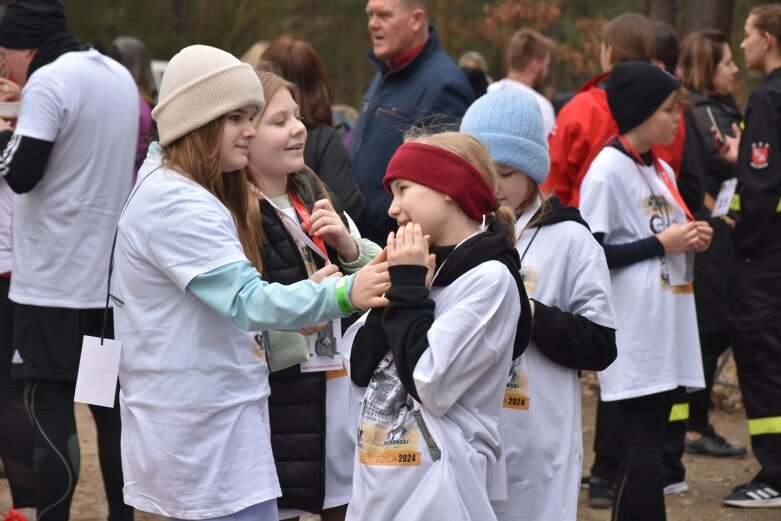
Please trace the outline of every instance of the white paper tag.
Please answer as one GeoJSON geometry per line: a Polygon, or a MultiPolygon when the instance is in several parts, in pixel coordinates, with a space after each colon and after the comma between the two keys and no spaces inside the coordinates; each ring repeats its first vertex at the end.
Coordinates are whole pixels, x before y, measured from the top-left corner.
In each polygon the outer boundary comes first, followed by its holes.
{"type": "Polygon", "coordinates": [[[669,254],[665,256],[668,270],[669,284],[675,286],[687,285],[693,281],[694,252],[686,252],[688,253],[669,254]]]}
{"type": "Polygon", "coordinates": [[[316,333],[306,336],[309,342],[310,356],[309,360],[300,364],[300,369],[302,373],[339,370],[343,369],[342,357],[339,353],[342,339],[341,330],[341,320],[332,320],[331,325],[333,335],[332,339],[335,344],[335,353],[333,357],[329,356],[318,356],[316,343],[319,337],[316,333]]]}
{"type": "Polygon", "coordinates": [[[730,209],[730,205],[735,193],[738,181],[737,178],[732,178],[722,182],[714,207],[710,216],[714,218],[726,215],[730,209]]]}
{"type": "Polygon", "coordinates": [[[74,401],[89,404],[113,408],[117,383],[121,349],[121,342],[116,340],[104,339],[102,345],[99,337],[84,336],[75,390],[74,401]]]}

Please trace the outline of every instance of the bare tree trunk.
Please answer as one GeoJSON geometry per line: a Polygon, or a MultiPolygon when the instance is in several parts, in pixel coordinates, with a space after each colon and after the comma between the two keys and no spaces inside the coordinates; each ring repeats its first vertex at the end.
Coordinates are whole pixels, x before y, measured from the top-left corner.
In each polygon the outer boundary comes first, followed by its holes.
{"type": "Polygon", "coordinates": [[[684,2],[684,25],[683,32],[680,36],[682,37],[690,32],[706,28],[706,18],[708,5],[712,2],[700,0],[691,0],[684,2]]]}
{"type": "Polygon", "coordinates": [[[723,32],[729,37],[731,36],[734,14],[734,0],[711,0],[706,2],[707,6],[706,22],[709,28],[717,29],[723,32]]]}
{"type": "Polygon", "coordinates": [[[677,11],[677,5],[675,0],[647,0],[647,7],[648,17],[653,21],[660,21],[665,22],[675,27],[676,23],[675,22],[677,11]]]}

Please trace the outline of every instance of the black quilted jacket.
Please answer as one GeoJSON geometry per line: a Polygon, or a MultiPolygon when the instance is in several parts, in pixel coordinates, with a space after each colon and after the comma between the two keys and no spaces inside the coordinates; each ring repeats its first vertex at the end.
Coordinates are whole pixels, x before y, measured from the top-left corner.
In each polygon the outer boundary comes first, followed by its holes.
{"type": "MultiPolygon", "coordinates": [[[[279,508],[294,508],[318,513],[322,508],[325,490],[325,469],[326,381],[324,372],[302,373],[297,365],[270,375],[271,394],[269,400],[272,451],[283,494],[278,503],[279,508]]],[[[260,203],[262,224],[269,242],[261,251],[263,266],[262,279],[288,285],[308,278],[305,266],[292,238],[273,208],[268,202],[263,199],[260,203]]],[[[311,212],[313,203],[325,196],[307,174],[294,174],[296,182],[303,187],[302,201],[311,212]]],[[[342,207],[339,201],[329,192],[335,210],[341,215],[342,207]]],[[[329,258],[335,262],[338,258],[336,252],[329,249],[329,258]]],[[[318,255],[313,255],[319,268],[325,264],[318,255]]]]}
{"type": "MultiPolygon", "coordinates": [[[[731,228],[721,219],[709,219],[706,213],[697,217],[707,219],[715,231],[710,249],[706,252],[697,254],[695,258],[694,280],[695,296],[699,328],[701,332],[725,332],[729,330],[726,319],[728,309],[727,286],[727,279],[732,251],[731,228]]],[[[691,99],[697,111],[697,124],[703,136],[707,151],[705,162],[706,169],[704,182],[705,190],[715,199],[722,181],[736,176],[735,166],[725,162],[719,155],[710,132],[711,124],[706,111],[706,107],[710,108],[723,131],[732,134],[731,127],[732,123],[740,123],[742,116],[732,97],[707,97],[691,92],[691,99]]]]}

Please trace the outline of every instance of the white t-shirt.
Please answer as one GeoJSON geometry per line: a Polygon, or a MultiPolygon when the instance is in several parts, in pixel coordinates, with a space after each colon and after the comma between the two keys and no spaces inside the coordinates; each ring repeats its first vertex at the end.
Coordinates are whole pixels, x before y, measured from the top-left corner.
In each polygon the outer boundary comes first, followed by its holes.
{"type": "MultiPolygon", "coordinates": [[[[511,357],[520,309],[520,300],[516,284],[505,266],[497,261],[488,261],[470,270],[447,287],[431,289],[431,298],[436,302],[434,323],[427,333],[429,346],[415,366],[413,376],[422,404],[413,405],[413,399],[407,395],[397,375],[392,353],[388,352],[365,389],[359,425],[352,498],[346,515],[348,520],[495,520],[489,499],[496,490],[503,497],[506,488],[499,435],[499,417],[507,372],[511,357]],[[418,406],[432,439],[442,453],[435,462],[412,410],[418,406]]],[[[343,355],[349,359],[355,333],[364,320],[349,329],[344,338],[343,355]]]]}
{"type": "Polygon", "coordinates": [[[229,211],[210,193],[178,173],[164,168],[152,171],[160,165],[160,156],[149,156],[140,170],[135,193],[119,223],[112,291],[124,304],[115,308],[115,332],[123,344],[120,368],[122,432],[122,457],[125,503],[141,510],[175,518],[203,519],[228,515],[281,495],[270,445],[268,405],[268,367],[251,334],[242,330],[228,318],[219,315],[185,289],[194,277],[230,263],[246,260],[229,211]]]}
{"type": "Polygon", "coordinates": [[[10,296],[15,302],[33,305],[83,309],[104,307],[109,253],[118,216],[132,183],[139,117],[137,86],[124,66],[94,50],[67,53],[36,71],[23,89],[16,134],[54,143],[43,177],[33,190],[15,198],[13,232],[14,262],[10,296]]]}
{"type": "Polygon", "coordinates": [[[487,89],[488,92],[501,89],[515,89],[532,94],[538,103],[542,112],[544,133],[546,137],[550,134],[555,124],[555,111],[552,104],[547,98],[531,87],[521,82],[505,78],[489,85],[487,89]]]}
{"type": "Polygon", "coordinates": [[[4,178],[0,178],[0,274],[12,271],[12,225],[13,207],[15,195],[4,178]]]}
{"type": "MultiPolygon", "coordinates": [[[[502,521],[572,521],[576,520],[582,458],[581,401],[577,371],[558,365],[545,356],[532,341],[524,354],[513,362],[500,420],[503,453],[506,460],[508,489],[507,500],[492,502],[498,519],[502,521]]],[[[610,296],[610,278],[603,250],[586,227],[576,222],[565,221],[540,228],[533,241],[536,228],[525,228],[515,247],[523,257],[521,271],[528,296],[540,302],[586,318],[592,322],[610,328],[616,327],[610,296]]]]}
{"type": "MultiPolygon", "coordinates": [[[[650,395],[684,386],[695,389],[704,387],[703,372],[692,284],[672,286],[667,282],[669,275],[668,265],[679,260],[684,254],[669,254],[611,270],[612,295],[618,326],[616,338],[618,353],[617,360],[599,375],[602,400],[611,401],[650,395]]],[[[625,154],[612,147],[605,147],[592,162],[581,188],[580,211],[594,233],[605,233],[604,244],[622,244],[638,240],[659,232],[674,222],[686,223],[685,215],[653,166],[640,166],[625,154]]],[[[673,181],[674,174],[668,165],[661,163],[673,181]]]]}

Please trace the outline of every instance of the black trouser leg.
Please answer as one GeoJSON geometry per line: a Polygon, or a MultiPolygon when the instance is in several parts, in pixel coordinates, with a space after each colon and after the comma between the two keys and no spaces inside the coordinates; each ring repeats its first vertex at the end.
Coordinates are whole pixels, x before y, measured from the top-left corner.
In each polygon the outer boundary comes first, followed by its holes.
{"type": "Polygon", "coordinates": [[[671,405],[669,393],[661,393],[653,395],[619,401],[626,446],[616,479],[612,521],[664,521],[666,517],[663,491],[662,460],[671,405]]]}
{"type": "Polygon", "coordinates": [[[781,486],[781,327],[769,331],[733,332],[733,351],[737,367],[739,381],[749,425],[753,453],[762,467],[757,478],[777,486],[781,486]]]}
{"type": "Polygon", "coordinates": [[[686,471],[682,459],[685,450],[686,422],[688,417],[689,407],[688,401],[673,404],[666,431],[666,440],[662,465],[663,481],[665,485],[675,483],[679,483],[685,481],[686,471]]]}
{"type": "Polygon", "coordinates": [[[9,484],[13,506],[17,508],[35,507],[35,481],[33,469],[33,427],[24,405],[24,381],[11,380],[11,362],[13,355],[14,304],[7,298],[11,279],[0,277],[0,454],[9,484]]]}
{"type": "Polygon", "coordinates": [[[624,445],[624,439],[621,424],[621,417],[618,402],[604,402],[599,398],[597,409],[595,435],[593,449],[595,453],[595,458],[591,470],[591,475],[604,479],[614,483],[624,445]]]}
{"type": "Polygon", "coordinates": [[[68,521],[73,493],[78,480],[80,461],[80,454],[77,434],[73,399],[76,382],[49,380],[29,380],[25,392],[25,400],[34,428],[34,467],[36,482],[36,499],[39,521],[68,521]]]}
{"type": "Polygon", "coordinates": [[[709,420],[709,412],[711,405],[711,397],[718,361],[720,357],[730,346],[729,333],[722,331],[704,331],[700,330],[700,339],[705,381],[705,389],[689,394],[690,416],[687,425],[687,430],[702,433],[707,432],[710,425],[709,420]]]}

